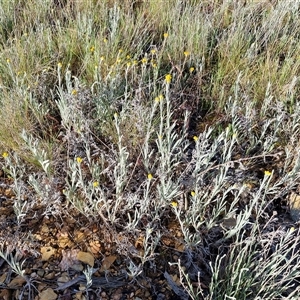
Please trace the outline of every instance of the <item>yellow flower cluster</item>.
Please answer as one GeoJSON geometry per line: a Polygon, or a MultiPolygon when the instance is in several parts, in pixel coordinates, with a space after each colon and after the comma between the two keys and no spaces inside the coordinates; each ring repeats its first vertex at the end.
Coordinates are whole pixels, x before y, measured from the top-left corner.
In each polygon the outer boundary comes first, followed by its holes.
{"type": "Polygon", "coordinates": [[[179,205],[178,204],[176,201],[172,201],[171,204],[172,207],[175,208],[179,205]]]}
{"type": "Polygon", "coordinates": [[[151,65],[153,68],[157,68],[157,62],[156,64],[155,60],[152,59],[151,61],[151,65]]]}
{"type": "Polygon", "coordinates": [[[158,103],[163,100],[163,96],[161,93],[159,96],[155,97],[154,101],[157,103],[158,103]]]}
{"type": "Polygon", "coordinates": [[[273,173],[267,170],[265,170],[264,174],[265,176],[269,176],[273,173]]]}
{"type": "Polygon", "coordinates": [[[99,182],[98,181],[94,181],[93,184],[94,189],[95,188],[99,187],[99,182]]]}
{"type": "Polygon", "coordinates": [[[172,79],[172,75],[171,74],[167,74],[165,77],[165,80],[167,84],[171,84],[170,83],[172,79]]]}
{"type": "Polygon", "coordinates": [[[145,57],[144,58],[143,57],[141,61],[143,65],[147,63],[148,59],[145,57]]]}
{"type": "Polygon", "coordinates": [[[78,164],[82,163],[83,159],[80,157],[76,157],[76,160],[78,164]]]}

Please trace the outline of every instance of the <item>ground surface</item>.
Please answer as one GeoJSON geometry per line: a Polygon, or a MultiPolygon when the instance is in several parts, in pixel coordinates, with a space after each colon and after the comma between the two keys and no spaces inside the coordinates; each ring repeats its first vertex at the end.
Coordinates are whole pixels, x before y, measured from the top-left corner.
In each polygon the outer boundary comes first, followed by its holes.
{"type": "Polygon", "coordinates": [[[119,254],[121,250],[116,248],[132,242],[132,253],[142,251],[143,235],[135,241],[129,241],[126,236],[120,235],[100,224],[86,219],[75,211],[68,211],[68,215],[62,215],[60,219],[44,217],[38,207],[26,216],[25,222],[19,227],[17,226],[13,209],[13,202],[15,197],[10,186],[11,182],[6,178],[1,179],[1,204],[0,208],[1,243],[11,254],[14,260],[20,263],[24,272],[24,276],[16,275],[5,259],[0,258],[0,299],[42,299],[46,300],[55,299],[181,299],[181,289],[176,290],[177,294],[172,290],[179,281],[177,269],[169,266],[168,262],[176,262],[180,257],[184,259],[184,249],[179,228],[175,222],[170,221],[168,225],[169,233],[162,237],[161,250],[162,255],[151,264],[133,281],[126,273],[126,250],[123,256],[119,254]],[[89,265],[93,266],[92,284],[88,290],[88,297],[86,289],[86,278],[82,273],[89,265]]]}
{"type": "MultiPolygon", "coordinates": [[[[43,210],[37,206],[26,218],[21,226],[16,225],[13,203],[15,196],[11,188],[11,181],[6,178],[1,178],[1,202],[0,209],[1,243],[7,250],[7,260],[0,258],[0,299],[40,299],[44,300],[57,299],[116,299],[190,299],[180,284],[180,276],[176,266],[170,266],[169,262],[177,262],[178,258],[194,278],[196,287],[197,282],[191,261],[196,262],[197,267],[201,269],[201,284],[204,291],[208,289],[209,281],[209,268],[202,252],[192,251],[187,251],[184,246],[179,226],[171,217],[164,223],[167,229],[166,234],[162,236],[160,246],[156,253],[161,253],[153,261],[146,263],[138,276],[132,279],[128,274],[127,255],[133,257],[142,253],[142,247],[144,236],[139,235],[135,241],[121,234],[117,234],[117,228],[111,229],[98,222],[92,222],[75,211],[64,210],[68,214],[62,214],[59,218],[43,216],[43,210]],[[6,260],[18,262],[24,272],[23,276],[17,275],[6,260]],[[93,267],[91,274],[91,280],[89,288],[84,273],[89,266],[93,267]],[[120,255],[121,251],[124,246],[124,255],[120,255]],[[127,253],[130,248],[132,253],[127,253]]],[[[270,223],[270,231],[280,227],[287,232],[294,224],[285,212],[270,223]]],[[[218,254],[219,241],[222,237],[222,227],[215,229],[214,235],[215,239],[210,246],[210,254],[214,248],[218,254]]]]}

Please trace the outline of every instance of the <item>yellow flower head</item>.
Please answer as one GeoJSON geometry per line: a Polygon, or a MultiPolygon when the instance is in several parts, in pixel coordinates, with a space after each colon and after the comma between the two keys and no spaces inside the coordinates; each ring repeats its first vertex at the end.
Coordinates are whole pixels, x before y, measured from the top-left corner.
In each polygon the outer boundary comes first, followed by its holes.
{"type": "Polygon", "coordinates": [[[71,93],[73,95],[77,95],[77,93],[78,93],[76,89],[73,89],[71,93]]]}
{"type": "Polygon", "coordinates": [[[94,53],[93,52],[95,51],[95,47],[93,46],[90,47],[90,52],[94,53]]]}
{"type": "Polygon", "coordinates": [[[151,49],[150,53],[153,55],[156,53],[156,49],[151,49]]]}
{"type": "Polygon", "coordinates": [[[7,57],[6,61],[9,65],[10,63],[10,59],[8,58],[7,57]]]}
{"type": "Polygon", "coordinates": [[[6,152],[3,152],[2,156],[4,159],[8,157],[10,155],[6,152]]]}
{"type": "Polygon", "coordinates": [[[171,204],[172,207],[175,208],[179,205],[178,204],[176,201],[172,201],[171,204]]]}
{"type": "Polygon", "coordinates": [[[197,136],[193,136],[193,139],[196,143],[198,141],[198,137],[197,136]]]}
{"type": "Polygon", "coordinates": [[[103,40],[104,43],[107,43],[108,41],[105,37],[103,40]]]}
{"type": "Polygon", "coordinates": [[[62,68],[62,63],[60,61],[57,65],[58,68],[62,68]]]}
{"type": "Polygon", "coordinates": [[[79,164],[84,160],[80,157],[76,157],[77,164],[78,162],[79,164]]]}
{"type": "Polygon", "coordinates": [[[151,173],[150,172],[147,176],[148,180],[154,179],[153,178],[153,177],[151,173]]]}
{"type": "Polygon", "coordinates": [[[273,173],[267,170],[265,170],[264,173],[265,176],[269,176],[273,173]]]}
{"type": "Polygon", "coordinates": [[[152,59],[151,62],[152,67],[155,68],[157,67],[157,62],[156,64],[155,60],[152,59]]]}
{"type": "Polygon", "coordinates": [[[166,39],[168,37],[168,33],[166,31],[163,35],[164,38],[166,39]]]}
{"type": "Polygon", "coordinates": [[[103,61],[104,60],[104,56],[101,56],[100,59],[100,61],[103,61]]]}
{"type": "Polygon", "coordinates": [[[156,103],[158,103],[164,99],[163,95],[161,94],[156,97],[154,98],[156,99],[154,99],[156,103]]]}
{"type": "Polygon", "coordinates": [[[94,189],[95,188],[99,187],[99,182],[98,181],[94,181],[93,184],[94,189]]]}
{"type": "Polygon", "coordinates": [[[184,51],[184,56],[186,57],[190,55],[190,52],[188,51],[184,51]]]}
{"type": "Polygon", "coordinates": [[[141,61],[143,63],[141,64],[146,64],[148,60],[145,56],[141,61]]]}
{"type": "Polygon", "coordinates": [[[191,195],[193,198],[196,194],[195,191],[191,191],[191,195]]]}
{"type": "Polygon", "coordinates": [[[189,72],[192,73],[194,72],[195,68],[194,67],[190,67],[189,72]]]}
{"type": "Polygon", "coordinates": [[[170,83],[172,79],[172,75],[171,74],[167,74],[165,77],[166,83],[169,84],[170,83]]]}

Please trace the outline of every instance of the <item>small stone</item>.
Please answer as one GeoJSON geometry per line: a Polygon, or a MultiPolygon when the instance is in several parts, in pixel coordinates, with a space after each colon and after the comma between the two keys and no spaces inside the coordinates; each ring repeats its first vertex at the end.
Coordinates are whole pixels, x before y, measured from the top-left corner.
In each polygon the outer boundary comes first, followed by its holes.
{"type": "Polygon", "coordinates": [[[40,293],[39,298],[39,300],[56,300],[57,298],[57,294],[52,290],[54,289],[49,288],[40,293]]]}
{"type": "Polygon", "coordinates": [[[145,295],[144,293],[145,297],[150,297],[150,292],[148,291],[149,290],[145,291],[145,295]]]}
{"type": "Polygon", "coordinates": [[[37,286],[37,290],[40,292],[47,288],[47,283],[39,283],[37,286]]]}
{"type": "Polygon", "coordinates": [[[44,261],[48,261],[53,254],[55,254],[55,252],[56,252],[54,248],[50,247],[41,247],[42,259],[40,260],[44,261]]]}
{"type": "Polygon", "coordinates": [[[77,292],[75,295],[75,299],[78,300],[82,300],[82,292],[77,292]]]}
{"type": "Polygon", "coordinates": [[[79,272],[83,271],[84,267],[81,263],[77,262],[79,263],[75,263],[71,266],[71,270],[72,269],[79,272]]]}
{"type": "Polygon", "coordinates": [[[45,271],[43,270],[38,270],[37,272],[38,276],[43,277],[45,273],[45,271]]]}
{"type": "Polygon", "coordinates": [[[69,281],[70,281],[70,279],[68,275],[66,275],[68,274],[64,272],[57,280],[57,284],[60,286],[69,281]]]}
{"type": "Polygon", "coordinates": [[[43,262],[39,261],[37,262],[35,262],[32,268],[34,269],[38,269],[42,267],[43,266],[43,262]]]}
{"type": "Polygon", "coordinates": [[[18,276],[12,280],[8,285],[9,288],[17,288],[23,286],[23,284],[27,283],[26,282],[25,278],[21,276],[18,276]]]}
{"type": "Polygon", "coordinates": [[[50,280],[54,278],[55,276],[55,272],[51,272],[47,274],[43,277],[46,279],[50,280]]]}
{"type": "Polygon", "coordinates": [[[116,260],[116,256],[112,255],[105,257],[103,261],[102,260],[102,265],[100,269],[100,272],[103,272],[108,270],[115,261],[116,260]]]}
{"type": "Polygon", "coordinates": [[[94,258],[92,254],[88,252],[84,252],[80,251],[81,252],[78,252],[77,256],[77,260],[78,260],[91,266],[92,268],[94,265],[94,258]]]}

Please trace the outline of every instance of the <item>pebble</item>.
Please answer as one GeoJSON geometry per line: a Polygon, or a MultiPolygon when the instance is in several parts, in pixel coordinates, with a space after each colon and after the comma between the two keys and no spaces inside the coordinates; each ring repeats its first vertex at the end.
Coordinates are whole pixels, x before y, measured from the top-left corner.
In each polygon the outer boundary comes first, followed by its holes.
{"type": "Polygon", "coordinates": [[[45,271],[43,270],[38,270],[37,272],[38,276],[43,277],[45,273],[45,271]]]}
{"type": "Polygon", "coordinates": [[[47,274],[43,277],[46,279],[50,280],[54,278],[55,276],[55,272],[51,272],[47,274]]]}

